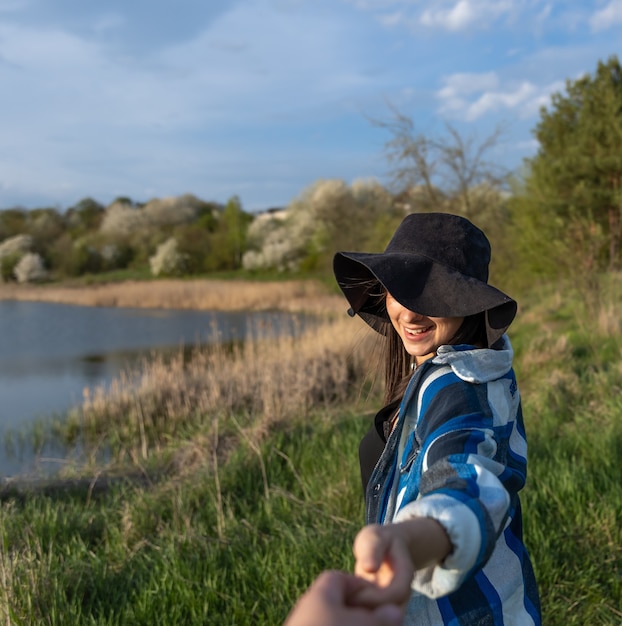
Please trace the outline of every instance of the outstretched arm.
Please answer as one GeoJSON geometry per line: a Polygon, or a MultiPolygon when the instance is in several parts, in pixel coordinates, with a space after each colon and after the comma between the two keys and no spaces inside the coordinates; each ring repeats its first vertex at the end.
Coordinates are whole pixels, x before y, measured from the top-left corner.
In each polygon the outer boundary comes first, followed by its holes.
{"type": "Polygon", "coordinates": [[[355,574],[375,584],[362,589],[357,593],[356,602],[366,606],[377,606],[385,603],[406,604],[410,595],[412,579],[416,570],[441,563],[452,550],[452,546],[443,526],[432,518],[418,517],[385,525],[372,525],[364,527],[358,534],[355,540],[353,549],[356,560],[355,574]]]}

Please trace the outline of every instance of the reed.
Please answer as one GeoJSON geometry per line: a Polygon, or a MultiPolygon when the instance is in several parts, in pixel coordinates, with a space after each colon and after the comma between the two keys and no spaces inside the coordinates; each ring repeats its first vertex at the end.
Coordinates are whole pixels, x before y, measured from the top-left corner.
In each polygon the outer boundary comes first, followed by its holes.
{"type": "Polygon", "coordinates": [[[83,404],[55,426],[56,434],[69,443],[78,444],[92,462],[96,462],[99,450],[106,449],[110,461],[117,463],[144,463],[168,449],[171,441],[185,440],[185,444],[176,450],[174,463],[180,466],[187,465],[191,457],[197,462],[204,462],[213,453],[214,441],[218,440],[221,451],[225,451],[248,432],[255,442],[277,428],[286,428],[289,420],[306,420],[311,411],[359,398],[363,392],[373,338],[362,322],[343,318],[322,318],[289,335],[275,335],[271,328],[259,327],[250,330],[250,340],[226,345],[214,341],[194,348],[190,354],[182,351],[172,357],[159,354],[144,361],[138,368],[124,373],[108,387],[85,389],[83,404]],[[193,433],[192,442],[188,440],[188,433],[193,433]]]}
{"type": "Polygon", "coordinates": [[[276,310],[317,313],[344,312],[346,308],[344,299],[334,293],[330,293],[321,282],[310,280],[297,280],[265,282],[245,280],[212,280],[208,279],[176,280],[163,279],[150,281],[128,281],[76,286],[62,285],[19,285],[12,283],[0,283],[0,300],[42,301],[89,306],[107,306],[207,310],[225,311],[230,310],[276,310]]]}

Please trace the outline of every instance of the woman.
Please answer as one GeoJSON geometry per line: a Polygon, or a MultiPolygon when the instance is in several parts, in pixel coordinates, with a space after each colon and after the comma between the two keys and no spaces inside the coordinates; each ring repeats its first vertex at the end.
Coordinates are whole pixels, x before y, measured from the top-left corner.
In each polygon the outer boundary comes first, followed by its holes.
{"type": "Polygon", "coordinates": [[[463,217],[442,213],[411,214],[404,219],[383,254],[338,252],[333,262],[336,278],[351,307],[349,314],[356,314],[386,338],[385,378],[386,406],[377,414],[374,427],[360,445],[361,470],[366,493],[366,525],[355,539],[356,574],[378,584],[359,593],[358,602],[371,606],[389,602],[408,602],[406,624],[498,625],[541,624],[539,598],[531,563],[522,539],[522,522],[519,492],[526,482],[526,443],[519,395],[512,366],[513,351],[505,332],[516,315],[516,301],[487,283],[491,248],[484,233],[463,217]]]}

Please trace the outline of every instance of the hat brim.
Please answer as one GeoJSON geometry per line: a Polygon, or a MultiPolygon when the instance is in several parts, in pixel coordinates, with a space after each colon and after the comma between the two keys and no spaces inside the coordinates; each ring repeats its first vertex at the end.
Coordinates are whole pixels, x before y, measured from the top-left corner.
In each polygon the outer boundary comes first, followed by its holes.
{"type": "Polygon", "coordinates": [[[493,344],[507,329],[515,317],[517,305],[514,300],[492,285],[462,273],[451,267],[437,262],[424,255],[398,252],[371,253],[339,252],[334,257],[334,272],[339,285],[352,308],[353,313],[362,317],[374,330],[386,334],[389,321],[383,301],[384,291],[388,292],[403,306],[422,315],[433,317],[465,317],[486,311],[486,325],[489,345],[493,344]],[[380,296],[372,287],[379,282],[384,290],[380,296]]]}

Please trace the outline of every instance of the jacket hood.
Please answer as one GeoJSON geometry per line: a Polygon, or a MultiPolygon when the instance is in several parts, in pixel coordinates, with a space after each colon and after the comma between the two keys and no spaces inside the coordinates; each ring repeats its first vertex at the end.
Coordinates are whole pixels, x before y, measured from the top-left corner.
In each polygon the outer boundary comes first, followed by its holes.
{"type": "Polygon", "coordinates": [[[444,365],[449,365],[457,376],[466,382],[475,383],[486,383],[497,379],[508,373],[512,367],[513,357],[513,350],[507,335],[503,335],[503,348],[498,350],[485,348],[485,349],[464,345],[444,345],[439,347],[437,354],[432,360],[433,364],[444,365]]]}

